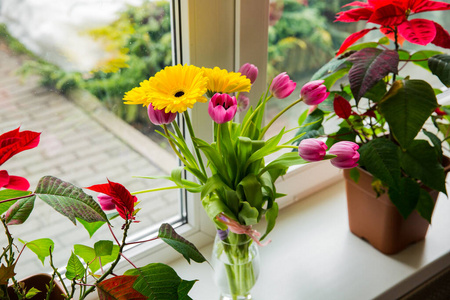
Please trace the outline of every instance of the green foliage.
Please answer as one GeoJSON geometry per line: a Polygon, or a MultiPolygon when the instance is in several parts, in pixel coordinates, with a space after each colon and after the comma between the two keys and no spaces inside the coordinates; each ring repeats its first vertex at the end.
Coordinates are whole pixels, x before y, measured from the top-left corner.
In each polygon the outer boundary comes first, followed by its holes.
{"type": "Polygon", "coordinates": [[[45,257],[50,256],[53,251],[54,247],[54,243],[51,239],[45,238],[40,239],[34,240],[30,242],[26,242],[19,239],[19,241],[23,243],[28,248],[37,255],[40,261],[44,264],[44,261],[45,257]]]}

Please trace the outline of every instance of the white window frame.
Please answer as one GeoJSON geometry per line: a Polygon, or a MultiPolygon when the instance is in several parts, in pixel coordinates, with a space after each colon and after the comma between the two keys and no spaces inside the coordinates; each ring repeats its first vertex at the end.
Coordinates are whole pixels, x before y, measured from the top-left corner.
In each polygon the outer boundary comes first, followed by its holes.
{"type": "MultiPolygon", "coordinates": [[[[268,18],[269,0],[172,0],[172,8],[175,32],[173,41],[174,61],[177,63],[208,67],[217,66],[224,69],[236,71],[242,64],[247,62],[255,64],[259,70],[259,78],[266,78],[268,37],[268,18]]],[[[278,200],[280,207],[284,207],[342,179],[340,172],[326,161],[320,163],[308,164],[291,170],[277,182],[277,191],[289,195],[278,200]]],[[[186,193],[186,203],[187,223],[178,226],[176,230],[199,248],[212,242],[215,235],[215,229],[213,224],[209,219],[203,209],[199,195],[186,193]]],[[[172,250],[161,242],[155,242],[128,249],[127,256],[132,257],[134,262],[139,265],[154,261],[168,263],[179,258],[179,254],[172,250]]],[[[212,135],[212,123],[208,114],[206,105],[196,105],[191,111],[191,118],[196,136],[206,141],[211,141],[212,135]]],[[[265,81],[260,79],[255,82],[250,95],[251,105],[255,106],[261,94],[267,89],[265,81]]],[[[125,265],[125,269],[130,266],[125,265]]]]}

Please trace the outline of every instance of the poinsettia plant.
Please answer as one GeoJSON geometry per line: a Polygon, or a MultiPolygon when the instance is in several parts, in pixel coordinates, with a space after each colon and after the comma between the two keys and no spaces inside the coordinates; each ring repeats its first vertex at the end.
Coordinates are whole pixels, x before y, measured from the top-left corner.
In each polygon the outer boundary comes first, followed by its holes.
{"type": "MultiPolygon", "coordinates": [[[[439,106],[436,95],[443,91],[435,88],[419,76],[431,73],[438,77],[447,88],[450,84],[450,56],[438,50],[407,50],[407,43],[423,46],[430,44],[446,49],[450,49],[450,35],[441,25],[432,20],[416,18],[420,13],[428,11],[450,10],[450,4],[442,2],[425,0],[398,0],[394,1],[378,0],[370,0],[366,2],[353,2],[345,5],[355,7],[338,13],[335,21],[346,22],[364,21],[368,24],[366,28],[350,35],[342,44],[335,57],[316,73],[312,79],[324,83],[331,93],[327,100],[300,118],[300,123],[310,124],[304,128],[300,132],[310,131],[302,138],[327,135],[327,147],[339,141],[354,141],[360,145],[360,166],[374,176],[373,188],[380,194],[386,192],[403,217],[408,217],[415,209],[430,222],[435,203],[430,196],[422,187],[446,193],[443,163],[443,144],[448,141],[449,131],[448,106],[439,106]],[[354,44],[371,31],[378,31],[382,36],[377,40],[354,44]],[[413,74],[404,74],[400,71],[408,64],[419,66],[421,71],[413,74]],[[325,120],[332,120],[338,127],[323,126],[325,120]],[[348,83],[343,77],[348,75],[348,83]]],[[[357,181],[359,173],[356,168],[352,173],[353,178],[357,181]]]]}
{"type": "MultiPolygon", "coordinates": [[[[129,230],[133,224],[139,222],[137,218],[137,197],[133,195],[122,185],[108,180],[107,183],[92,185],[86,189],[99,192],[98,202],[80,188],[50,175],[41,178],[34,192],[29,191],[30,184],[27,179],[14,175],[9,175],[6,170],[0,170],[0,220],[4,228],[8,243],[0,253],[0,299],[9,299],[7,288],[10,284],[18,299],[30,299],[39,293],[40,299],[49,299],[44,296],[50,294],[54,287],[54,280],[59,280],[65,292],[64,299],[74,299],[77,291],[78,299],[83,299],[97,288],[100,299],[190,299],[188,292],[196,281],[182,280],[170,266],[160,263],[151,263],[143,267],[137,267],[126,256],[123,249],[128,245],[142,243],[161,239],[183,255],[189,263],[191,259],[197,262],[207,261],[193,244],[177,234],[170,224],[162,224],[156,237],[143,241],[128,241],[129,230]],[[8,226],[16,226],[24,223],[33,211],[34,201],[39,198],[76,225],[78,221],[88,232],[91,238],[98,229],[103,226],[109,227],[113,240],[99,240],[91,247],[79,244],[74,244],[69,259],[63,275],[53,263],[53,255],[62,253],[56,250],[54,242],[47,237],[31,241],[24,241],[13,236],[8,226]],[[53,280],[49,283],[47,291],[40,291],[35,288],[23,285],[18,280],[23,279],[16,272],[16,265],[20,264],[21,253],[27,248],[35,253],[43,264],[47,256],[53,271],[52,276],[53,280]],[[122,258],[130,264],[131,268],[119,277],[113,270],[122,258]],[[111,225],[110,220],[117,217],[123,218],[123,225],[120,229],[123,238],[119,239],[118,230],[111,225]],[[114,211],[107,215],[104,211],[114,211]]],[[[38,146],[40,133],[30,131],[22,131],[18,128],[0,135],[0,166],[13,156],[21,152],[38,146]]]]}

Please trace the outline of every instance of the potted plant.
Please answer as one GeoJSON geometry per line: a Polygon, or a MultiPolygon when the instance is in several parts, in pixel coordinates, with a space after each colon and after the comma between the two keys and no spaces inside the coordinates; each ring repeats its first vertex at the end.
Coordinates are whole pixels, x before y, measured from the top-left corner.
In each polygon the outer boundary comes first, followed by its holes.
{"type": "Polygon", "coordinates": [[[355,234],[368,240],[371,244],[384,253],[396,253],[409,244],[424,238],[431,219],[438,191],[446,194],[445,179],[448,168],[448,161],[443,154],[443,145],[449,140],[449,106],[439,106],[436,95],[443,92],[431,86],[426,80],[418,79],[422,74],[431,72],[439,78],[446,87],[450,86],[450,56],[437,50],[406,50],[407,43],[424,46],[430,43],[442,48],[450,48],[450,35],[442,26],[431,20],[411,17],[425,11],[450,10],[450,4],[436,1],[372,1],[367,2],[353,2],[347,5],[355,7],[338,13],[336,21],[345,22],[366,21],[370,26],[350,35],[342,44],[335,57],[318,71],[312,79],[324,84],[331,93],[327,100],[300,118],[299,122],[308,126],[300,129],[299,134],[309,131],[299,140],[326,135],[328,148],[339,141],[353,141],[359,144],[359,168],[349,169],[344,172],[347,184],[350,229],[355,234]],[[382,33],[380,40],[354,44],[371,31],[382,33]],[[420,67],[422,71],[415,74],[404,74],[400,72],[405,66],[411,64],[420,67]],[[360,190],[356,196],[351,195],[352,186],[365,184],[368,190],[360,190]],[[334,127],[323,127],[325,120],[334,122],[334,127]],[[379,207],[365,208],[363,202],[370,204],[378,203],[379,207]],[[375,200],[363,200],[367,194],[371,194],[375,200]],[[390,216],[382,216],[383,211],[390,216]]]}
{"type": "MultiPolygon", "coordinates": [[[[161,239],[183,255],[187,261],[205,262],[206,260],[193,244],[177,234],[169,224],[162,224],[156,237],[143,241],[128,241],[127,237],[131,227],[138,223],[137,197],[132,195],[122,184],[110,181],[106,183],[94,185],[86,188],[100,193],[97,202],[80,188],[52,176],[43,176],[33,192],[29,191],[30,185],[27,179],[15,175],[11,175],[5,170],[0,170],[0,220],[9,244],[3,245],[0,254],[0,300],[19,299],[83,299],[97,289],[100,299],[175,299],[190,299],[188,293],[196,280],[182,280],[170,266],[160,263],[151,263],[142,267],[137,267],[126,256],[124,249],[127,245],[143,243],[161,239]],[[109,226],[113,240],[99,240],[91,247],[75,243],[63,275],[53,263],[53,256],[60,253],[51,239],[43,238],[31,241],[24,241],[13,236],[9,230],[10,226],[23,225],[33,211],[35,199],[40,199],[49,205],[56,211],[66,217],[76,225],[78,220],[92,237],[101,226],[109,226]],[[16,272],[16,265],[20,263],[21,254],[26,248],[35,253],[43,264],[48,256],[52,274],[40,274],[24,279],[16,272]],[[122,258],[130,264],[131,268],[122,275],[115,274],[114,269],[122,258]],[[111,220],[117,217],[123,219],[123,225],[112,229],[111,220]],[[104,211],[113,211],[108,216],[104,211]]],[[[22,131],[18,128],[0,135],[0,165],[18,153],[36,147],[39,143],[40,133],[29,131],[22,131]]]]}

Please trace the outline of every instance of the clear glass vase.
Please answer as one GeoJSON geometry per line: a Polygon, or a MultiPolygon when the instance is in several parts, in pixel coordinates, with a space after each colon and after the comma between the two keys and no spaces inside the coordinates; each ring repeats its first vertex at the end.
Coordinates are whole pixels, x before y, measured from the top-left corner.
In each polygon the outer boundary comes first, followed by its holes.
{"type": "Polygon", "coordinates": [[[251,290],[255,284],[259,274],[259,252],[257,246],[250,237],[244,234],[235,234],[230,232],[227,238],[222,240],[219,235],[216,236],[213,251],[212,260],[214,271],[215,281],[221,293],[221,300],[245,300],[252,299],[251,294],[251,290]]]}

